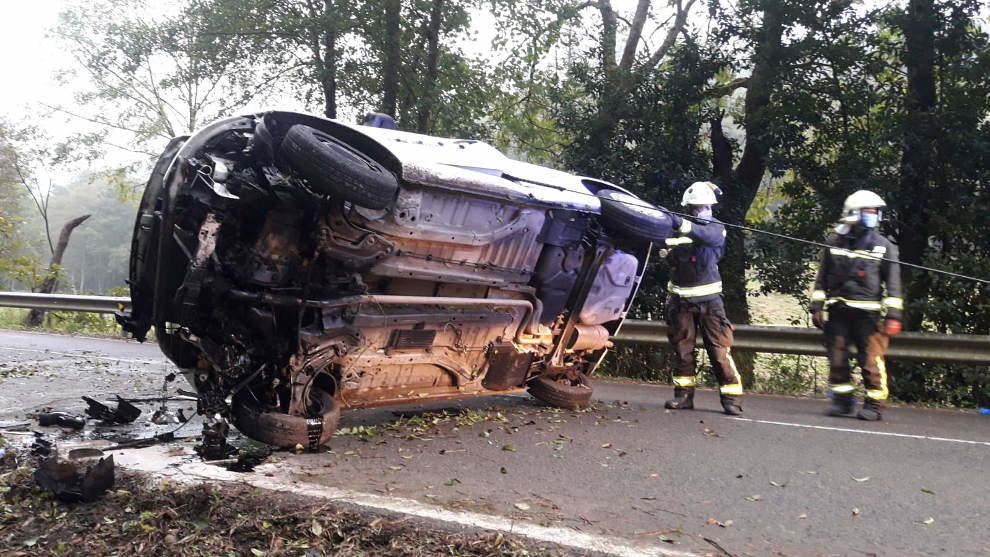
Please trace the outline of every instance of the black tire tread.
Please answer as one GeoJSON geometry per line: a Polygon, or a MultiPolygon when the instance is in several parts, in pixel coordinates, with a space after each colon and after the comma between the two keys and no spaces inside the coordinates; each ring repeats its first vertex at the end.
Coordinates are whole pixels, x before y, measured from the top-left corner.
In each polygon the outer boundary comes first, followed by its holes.
{"type": "MultiPolygon", "coordinates": [[[[279,412],[270,412],[259,409],[253,402],[250,394],[245,388],[233,398],[233,424],[244,434],[258,441],[277,447],[290,448],[300,445],[307,448],[309,444],[307,423],[305,417],[293,416],[279,412]]],[[[323,425],[319,445],[327,443],[336,430],[338,425],[341,411],[340,404],[327,393],[320,393],[320,401],[325,409],[328,405],[331,410],[323,412],[323,425]]]]}
{"type": "Polygon", "coordinates": [[[648,240],[655,242],[661,242],[669,236],[671,225],[669,218],[659,219],[632,209],[621,202],[607,197],[610,192],[623,193],[616,190],[606,190],[597,192],[601,202],[601,219],[604,227],[621,235],[648,240]]]}
{"type": "Polygon", "coordinates": [[[290,128],[279,147],[278,159],[281,166],[294,170],[305,179],[315,191],[371,209],[384,209],[391,205],[398,193],[398,181],[392,173],[366,155],[327,134],[309,126],[298,124],[290,128]]]}
{"type": "Polygon", "coordinates": [[[547,376],[541,376],[531,380],[528,384],[528,392],[535,398],[549,405],[561,408],[571,409],[587,407],[590,403],[593,390],[590,384],[586,382],[579,385],[571,385],[559,382],[547,376]]]}

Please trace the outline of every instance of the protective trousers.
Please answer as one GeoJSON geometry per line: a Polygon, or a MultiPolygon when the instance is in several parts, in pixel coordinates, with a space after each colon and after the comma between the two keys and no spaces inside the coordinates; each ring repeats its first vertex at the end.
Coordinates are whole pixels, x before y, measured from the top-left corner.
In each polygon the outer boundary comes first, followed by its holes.
{"type": "Polygon", "coordinates": [[[884,358],[889,342],[889,337],[879,330],[879,318],[878,313],[840,306],[829,309],[828,319],[825,325],[825,344],[830,366],[830,385],[835,396],[850,397],[855,388],[851,381],[851,367],[849,363],[850,346],[854,344],[857,349],[857,361],[861,369],[867,399],[878,402],[886,399],[888,395],[887,375],[884,358]]]}
{"type": "Polygon", "coordinates": [[[675,394],[678,388],[693,388],[696,383],[696,363],[694,355],[697,331],[700,327],[705,349],[708,353],[715,376],[720,385],[720,392],[723,397],[743,395],[741,380],[730,354],[733,341],[733,330],[725,312],[723,300],[719,297],[708,300],[695,302],[677,295],[670,295],[667,299],[665,311],[668,338],[675,351],[677,358],[674,374],[675,394]]]}

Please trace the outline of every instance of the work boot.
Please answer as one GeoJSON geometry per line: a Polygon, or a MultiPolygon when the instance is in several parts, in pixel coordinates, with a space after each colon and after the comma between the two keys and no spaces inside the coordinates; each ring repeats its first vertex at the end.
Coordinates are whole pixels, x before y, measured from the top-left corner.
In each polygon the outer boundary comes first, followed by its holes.
{"type": "Polygon", "coordinates": [[[674,398],[665,402],[665,408],[670,409],[693,409],[694,387],[675,387],[674,394],[674,398]]]}
{"type": "Polygon", "coordinates": [[[851,414],[853,410],[853,401],[851,396],[847,394],[834,394],[833,397],[831,406],[826,413],[826,416],[839,417],[851,414]]]}
{"type": "Polygon", "coordinates": [[[857,413],[857,417],[862,420],[873,421],[878,421],[882,419],[881,412],[881,406],[879,402],[875,400],[867,398],[861,410],[857,413]]]}
{"type": "Polygon", "coordinates": [[[733,416],[739,415],[743,412],[741,406],[735,397],[730,395],[721,395],[721,402],[724,413],[733,416]]]}

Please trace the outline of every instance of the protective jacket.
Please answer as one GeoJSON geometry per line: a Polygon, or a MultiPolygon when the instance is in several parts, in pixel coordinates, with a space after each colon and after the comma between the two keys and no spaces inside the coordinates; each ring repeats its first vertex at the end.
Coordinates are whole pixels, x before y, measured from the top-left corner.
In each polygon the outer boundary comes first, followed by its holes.
{"type": "Polygon", "coordinates": [[[878,313],[886,309],[886,318],[902,320],[903,304],[897,248],[895,244],[871,228],[859,236],[835,233],[830,234],[825,242],[830,248],[824,249],[814,288],[810,310],[814,312],[840,304],[851,308],[878,313]]]}
{"type": "Polygon", "coordinates": [[[718,298],[722,292],[722,284],[717,262],[723,256],[726,232],[724,225],[716,219],[684,219],[676,230],[676,235],[664,240],[668,249],[668,260],[672,273],[668,287],[668,291],[692,302],[700,302],[718,298]]]}

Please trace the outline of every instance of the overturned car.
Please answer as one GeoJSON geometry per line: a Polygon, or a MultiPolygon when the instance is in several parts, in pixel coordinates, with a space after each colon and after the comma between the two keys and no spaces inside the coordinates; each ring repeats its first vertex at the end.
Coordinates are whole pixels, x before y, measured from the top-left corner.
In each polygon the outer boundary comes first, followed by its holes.
{"type": "Polygon", "coordinates": [[[153,325],[160,347],[198,390],[200,413],[226,416],[245,434],[272,445],[318,447],[334,433],[342,409],[523,390],[551,405],[574,407],[588,404],[592,391],[589,377],[604,356],[633,299],[654,243],[671,232],[667,215],[615,185],[509,159],[486,143],[424,136],[381,127],[357,126],[296,113],[269,112],[217,121],[187,138],[174,138],[158,161],[142,198],[134,232],[130,262],[131,312],[117,314],[124,331],[143,341],[153,325]]]}

